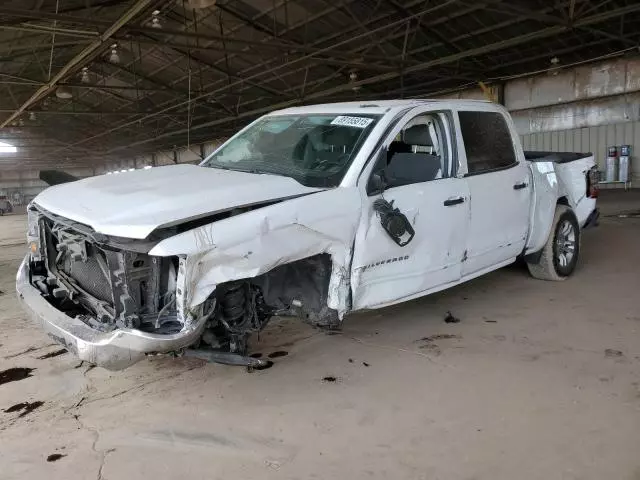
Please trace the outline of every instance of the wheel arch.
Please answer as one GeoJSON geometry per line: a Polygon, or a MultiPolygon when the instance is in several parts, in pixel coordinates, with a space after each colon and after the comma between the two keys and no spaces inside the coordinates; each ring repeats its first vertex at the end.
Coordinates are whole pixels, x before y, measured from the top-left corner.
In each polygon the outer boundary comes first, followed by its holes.
{"type": "Polygon", "coordinates": [[[548,221],[545,223],[541,222],[540,218],[537,219],[537,225],[534,224],[532,229],[538,232],[534,241],[530,238],[522,254],[522,258],[526,261],[535,263],[538,262],[541,256],[547,240],[552,231],[555,216],[558,206],[567,206],[575,217],[575,213],[572,209],[566,196],[561,196],[557,198],[552,210],[550,209],[547,217],[548,221]]]}

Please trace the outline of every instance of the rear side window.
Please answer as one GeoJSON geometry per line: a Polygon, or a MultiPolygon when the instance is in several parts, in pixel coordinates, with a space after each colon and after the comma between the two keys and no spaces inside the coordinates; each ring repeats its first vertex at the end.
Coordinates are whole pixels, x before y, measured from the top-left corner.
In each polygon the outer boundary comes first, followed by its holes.
{"type": "Polygon", "coordinates": [[[468,165],[468,174],[477,174],[511,166],[516,164],[516,158],[509,129],[504,118],[500,113],[494,112],[462,111],[459,115],[462,136],[465,148],[468,165]]]}

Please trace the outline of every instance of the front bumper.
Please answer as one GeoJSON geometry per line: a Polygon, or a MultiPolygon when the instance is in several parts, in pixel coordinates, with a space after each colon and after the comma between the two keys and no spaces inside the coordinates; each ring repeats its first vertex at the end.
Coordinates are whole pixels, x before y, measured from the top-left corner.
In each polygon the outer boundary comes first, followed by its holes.
{"type": "Polygon", "coordinates": [[[206,318],[202,318],[197,322],[176,334],[163,335],[148,333],[133,329],[119,329],[109,332],[100,332],[90,327],[83,322],[68,316],[47,302],[39,290],[29,283],[29,255],[27,255],[20,266],[16,280],[16,290],[22,306],[35,322],[41,325],[50,337],[73,353],[81,360],[112,370],[123,369],[142,359],[148,353],[165,353],[181,349],[195,342],[204,330],[206,318]]]}

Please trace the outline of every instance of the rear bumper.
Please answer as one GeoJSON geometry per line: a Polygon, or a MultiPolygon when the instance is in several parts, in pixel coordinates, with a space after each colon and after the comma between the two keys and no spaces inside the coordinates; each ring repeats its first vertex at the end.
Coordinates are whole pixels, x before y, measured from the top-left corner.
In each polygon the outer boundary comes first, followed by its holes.
{"type": "Polygon", "coordinates": [[[164,335],[148,333],[133,329],[119,329],[109,332],[101,332],[90,327],[81,321],[70,317],[47,302],[38,289],[29,284],[29,256],[27,255],[20,266],[16,280],[16,290],[23,308],[37,324],[41,325],[47,335],[73,353],[81,360],[112,370],[123,369],[142,359],[148,353],[165,353],[181,349],[195,342],[204,330],[206,318],[202,318],[198,322],[176,334],[164,335]]]}
{"type": "Polygon", "coordinates": [[[599,225],[599,222],[598,222],[600,215],[599,209],[595,208],[589,215],[586,220],[583,226],[581,227],[584,229],[595,227],[599,225]]]}

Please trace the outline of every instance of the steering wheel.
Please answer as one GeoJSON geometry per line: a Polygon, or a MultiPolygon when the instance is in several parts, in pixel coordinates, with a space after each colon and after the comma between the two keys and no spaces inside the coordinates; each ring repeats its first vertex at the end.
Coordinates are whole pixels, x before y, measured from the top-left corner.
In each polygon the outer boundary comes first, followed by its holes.
{"type": "Polygon", "coordinates": [[[349,156],[346,152],[337,157],[330,159],[327,158],[321,159],[316,158],[316,159],[310,166],[312,169],[327,170],[334,166],[340,166],[344,165],[349,156]]]}

